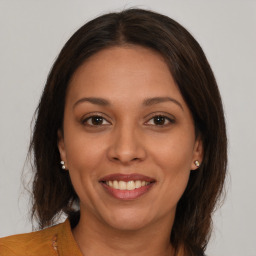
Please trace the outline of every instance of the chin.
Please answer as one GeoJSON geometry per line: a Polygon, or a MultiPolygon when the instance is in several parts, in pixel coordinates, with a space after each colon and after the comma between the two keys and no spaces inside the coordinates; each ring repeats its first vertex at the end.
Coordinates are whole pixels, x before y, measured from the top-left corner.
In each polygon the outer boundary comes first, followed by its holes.
{"type": "Polygon", "coordinates": [[[136,231],[145,228],[150,225],[153,221],[152,216],[149,216],[149,214],[144,213],[141,211],[132,211],[126,210],[125,212],[123,211],[115,212],[114,214],[112,213],[107,217],[109,218],[104,218],[106,223],[113,228],[117,230],[124,231],[136,231]]]}
{"type": "Polygon", "coordinates": [[[130,218],[120,218],[120,220],[115,221],[111,221],[111,223],[108,223],[111,227],[117,230],[124,231],[137,231],[144,228],[148,225],[148,223],[140,221],[130,218]]]}

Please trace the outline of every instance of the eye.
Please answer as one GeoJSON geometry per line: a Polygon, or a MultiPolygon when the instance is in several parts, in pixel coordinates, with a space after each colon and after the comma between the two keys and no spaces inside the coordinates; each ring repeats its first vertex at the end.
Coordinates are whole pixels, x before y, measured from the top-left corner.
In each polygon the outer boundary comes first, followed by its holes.
{"type": "Polygon", "coordinates": [[[93,116],[88,117],[84,119],[83,119],[82,123],[85,125],[92,126],[98,126],[110,124],[106,119],[101,116],[97,115],[93,115],[93,116]]]}
{"type": "Polygon", "coordinates": [[[147,123],[147,124],[157,126],[166,126],[172,123],[175,123],[175,120],[172,118],[162,115],[156,115],[152,117],[147,123]]]}

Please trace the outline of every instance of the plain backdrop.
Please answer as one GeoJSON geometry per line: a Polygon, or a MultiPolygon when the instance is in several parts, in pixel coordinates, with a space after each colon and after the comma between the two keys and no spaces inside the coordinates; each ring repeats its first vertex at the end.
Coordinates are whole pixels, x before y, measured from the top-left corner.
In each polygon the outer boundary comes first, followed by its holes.
{"type": "MultiPolygon", "coordinates": [[[[256,2],[247,0],[235,1],[219,1],[195,0],[191,1],[153,0],[124,1],[118,0],[74,0],[70,1],[58,0],[30,0],[12,0],[4,1],[0,0],[0,118],[1,122],[0,131],[0,237],[17,233],[31,232],[31,225],[28,219],[29,206],[28,202],[29,195],[23,187],[21,176],[28,148],[31,130],[30,123],[48,73],[59,51],[70,36],[85,22],[104,13],[131,7],[140,7],[156,11],[165,14],[178,21],[192,33],[202,46],[214,71],[223,99],[227,123],[229,143],[229,174],[226,185],[227,194],[225,202],[221,209],[217,210],[214,216],[214,230],[207,251],[208,256],[256,256],[256,163],[256,83],[256,2]]],[[[24,166],[25,180],[29,180],[31,176],[29,166],[24,166]]]]}

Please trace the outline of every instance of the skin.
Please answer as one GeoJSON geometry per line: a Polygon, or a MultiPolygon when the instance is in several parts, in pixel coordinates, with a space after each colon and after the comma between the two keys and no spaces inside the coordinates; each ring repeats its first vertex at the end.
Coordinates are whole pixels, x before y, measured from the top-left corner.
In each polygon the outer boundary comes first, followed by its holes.
{"type": "Polygon", "coordinates": [[[174,255],[170,242],[170,235],[175,215],[176,206],[186,187],[191,170],[197,169],[194,160],[202,161],[203,150],[200,138],[196,138],[194,125],[191,113],[174,81],[166,63],[159,54],[149,49],[138,46],[131,45],[109,48],[96,53],[77,69],[71,81],[67,92],[64,116],[63,132],[58,132],[59,140],[58,145],[61,157],[69,171],[72,183],[80,199],[81,219],[73,231],[74,237],[84,255],[134,255],[138,256],[147,255],[174,255]],[[148,192],[136,199],[127,201],[115,198],[106,192],[99,180],[103,177],[114,173],[128,174],[137,173],[153,178],[156,182],[148,192]],[[148,106],[143,105],[143,100],[156,97],[170,97],[172,101],[154,102],[148,106]],[[82,100],[89,97],[102,98],[109,101],[109,105],[101,105],[82,100]],[[99,115],[103,117],[101,125],[94,125],[92,115],[99,115]],[[166,116],[159,126],[153,116],[166,116]]]}

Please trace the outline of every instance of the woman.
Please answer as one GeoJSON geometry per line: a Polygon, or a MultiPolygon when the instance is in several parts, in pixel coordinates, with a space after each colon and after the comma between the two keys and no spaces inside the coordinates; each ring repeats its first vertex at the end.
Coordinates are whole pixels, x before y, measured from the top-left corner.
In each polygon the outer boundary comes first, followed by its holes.
{"type": "Polygon", "coordinates": [[[224,115],[220,96],[213,73],[201,48],[192,36],[180,25],[168,17],[152,12],[139,9],[132,9],[116,13],[107,14],[88,22],[73,35],[61,51],[49,75],[38,109],[31,145],[35,167],[32,216],[37,218],[41,231],[4,238],[0,240],[0,255],[111,255],[203,255],[211,232],[211,215],[222,191],[226,172],[227,148],[224,115]],[[68,217],[64,223],[53,226],[62,212],[68,217]]]}

